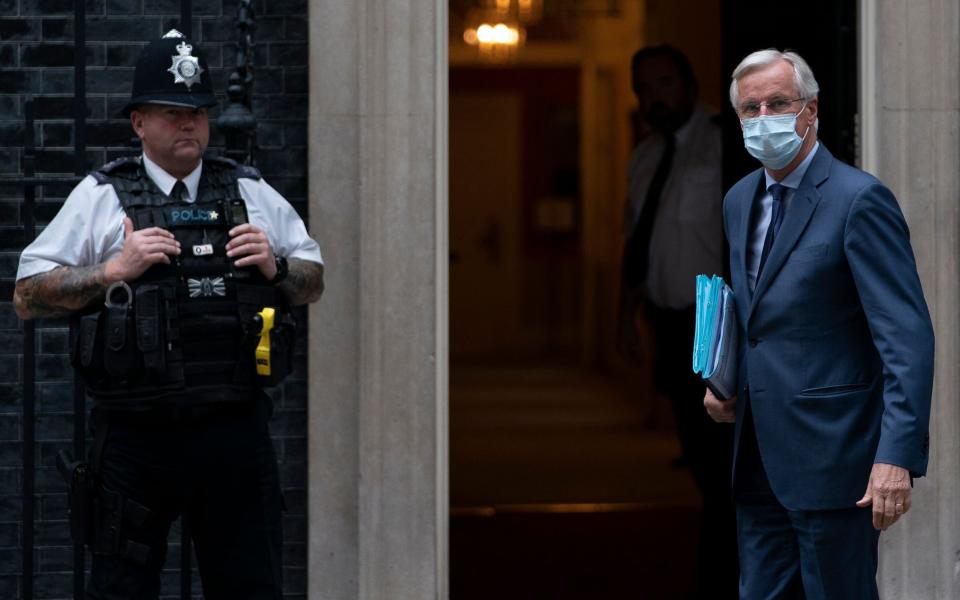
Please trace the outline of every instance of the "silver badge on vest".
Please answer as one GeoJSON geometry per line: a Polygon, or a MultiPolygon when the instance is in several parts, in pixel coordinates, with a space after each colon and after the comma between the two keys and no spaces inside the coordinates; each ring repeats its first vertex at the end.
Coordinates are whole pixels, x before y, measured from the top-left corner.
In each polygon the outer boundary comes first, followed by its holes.
{"type": "Polygon", "coordinates": [[[222,297],[226,297],[226,289],[223,277],[216,277],[212,278],[204,277],[200,279],[188,278],[187,283],[189,295],[190,298],[205,297],[211,297],[215,296],[222,297]]]}

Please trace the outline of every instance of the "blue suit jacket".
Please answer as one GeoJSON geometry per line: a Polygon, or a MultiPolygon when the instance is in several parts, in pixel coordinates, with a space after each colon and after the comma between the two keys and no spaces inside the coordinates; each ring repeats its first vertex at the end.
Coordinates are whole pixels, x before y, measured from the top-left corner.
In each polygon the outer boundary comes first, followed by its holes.
{"type": "MultiPolygon", "coordinates": [[[[724,199],[724,223],[730,246],[731,275],[741,336],[739,382],[740,398],[749,398],[760,452],[773,492],[787,509],[816,510],[852,507],[866,489],[873,462],[901,465],[917,476],[925,474],[928,458],[928,431],[933,371],[934,337],[903,215],[893,194],[873,176],[834,159],[822,142],[791,202],[754,292],[750,291],[745,267],[751,210],[764,184],[762,168],[741,179],[724,199]]],[[[737,404],[736,445],[738,449],[745,401],[737,404]]]]}

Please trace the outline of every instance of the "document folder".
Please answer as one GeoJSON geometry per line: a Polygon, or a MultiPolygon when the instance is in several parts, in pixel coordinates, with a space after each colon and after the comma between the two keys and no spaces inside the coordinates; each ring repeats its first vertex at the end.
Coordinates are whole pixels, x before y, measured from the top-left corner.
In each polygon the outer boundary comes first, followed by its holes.
{"type": "Polygon", "coordinates": [[[696,279],[696,312],[695,335],[693,351],[693,371],[701,376],[717,398],[726,399],[736,395],[738,348],[738,330],[736,321],[735,302],[732,290],[719,276],[698,275],[696,279]]]}

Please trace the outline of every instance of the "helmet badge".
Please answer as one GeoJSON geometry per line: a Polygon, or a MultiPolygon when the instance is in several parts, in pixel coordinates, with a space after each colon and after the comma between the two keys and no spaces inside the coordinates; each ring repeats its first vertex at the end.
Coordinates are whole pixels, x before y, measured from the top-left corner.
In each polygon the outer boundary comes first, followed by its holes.
{"type": "Polygon", "coordinates": [[[188,89],[194,84],[200,82],[200,76],[204,70],[200,65],[197,57],[191,56],[192,46],[184,41],[177,45],[176,48],[178,55],[172,57],[172,64],[168,71],[174,75],[174,83],[182,83],[186,85],[188,89]]]}

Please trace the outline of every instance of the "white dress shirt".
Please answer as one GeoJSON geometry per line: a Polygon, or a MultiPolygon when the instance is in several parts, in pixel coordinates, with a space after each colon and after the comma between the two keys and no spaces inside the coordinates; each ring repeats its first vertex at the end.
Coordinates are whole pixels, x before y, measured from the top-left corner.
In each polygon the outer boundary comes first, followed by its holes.
{"type": "Polygon", "coordinates": [[[786,188],[782,201],[782,209],[785,215],[792,199],[816,153],[819,148],[819,140],[808,155],[791,173],[778,183],[764,168],[765,182],[765,193],[760,199],[757,216],[755,217],[748,244],[748,251],[746,256],[748,281],[751,290],[755,289],[763,245],[772,215],[772,207],[773,199],[769,190],[771,186],[777,183],[786,188]]]}
{"type": "MultiPolygon", "coordinates": [[[[645,288],[648,299],[660,308],[683,309],[695,305],[695,275],[721,273],[723,266],[722,203],[722,157],[720,129],[702,107],[697,107],[687,122],[675,133],[676,147],[670,172],[664,184],[651,234],[649,258],[645,288]]],[[[629,200],[626,208],[624,233],[627,238],[637,225],[647,192],[663,152],[664,141],[660,135],[651,135],[642,141],[633,152],[629,168],[629,200]]]]}
{"type": "MultiPolygon", "coordinates": [[[[123,220],[125,215],[113,186],[108,184],[101,185],[91,176],[87,176],[72,191],[55,217],[32,243],[21,254],[17,276],[18,280],[51,270],[60,266],[87,266],[105,262],[120,253],[124,238],[123,220]]],[[[246,204],[249,222],[265,231],[275,255],[323,263],[318,243],[310,237],[302,220],[287,200],[262,179],[240,178],[238,182],[240,194],[246,204]]],[[[163,192],[169,195],[177,180],[144,155],[143,160],[146,173],[163,192]]],[[[185,200],[193,203],[196,199],[203,165],[201,161],[197,168],[183,179],[189,195],[185,200]]]]}

